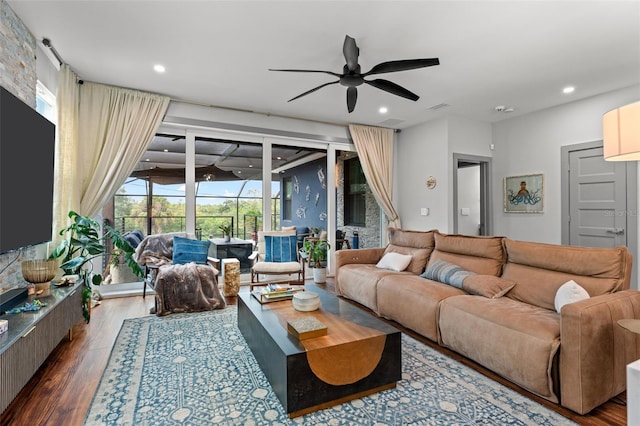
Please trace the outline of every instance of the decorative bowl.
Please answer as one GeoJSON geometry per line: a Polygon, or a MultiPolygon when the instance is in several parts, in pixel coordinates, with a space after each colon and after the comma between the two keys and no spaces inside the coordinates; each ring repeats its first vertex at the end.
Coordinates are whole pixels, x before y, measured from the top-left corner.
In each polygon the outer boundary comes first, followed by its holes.
{"type": "Polygon", "coordinates": [[[55,277],[58,270],[58,263],[57,259],[38,259],[34,260],[26,260],[21,263],[23,278],[28,282],[35,284],[39,284],[49,282],[55,277]]]}
{"type": "Polygon", "coordinates": [[[312,292],[308,291],[301,291],[293,294],[292,303],[295,310],[302,311],[313,311],[318,309],[320,305],[320,299],[317,293],[312,292]]]}

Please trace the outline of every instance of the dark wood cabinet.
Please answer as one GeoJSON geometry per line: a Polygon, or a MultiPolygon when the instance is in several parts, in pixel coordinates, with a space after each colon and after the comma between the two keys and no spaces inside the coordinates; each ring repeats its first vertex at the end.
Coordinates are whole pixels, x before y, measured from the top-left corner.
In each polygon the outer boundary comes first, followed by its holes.
{"type": "Polygon", "coordinates": [[[8,331],[0,335],[0,412],[4,411],[11,402],[65,336],[69,336],[70,330],[74,324],[83,321],[82,310],[82,283],[73,286],[57,288],[52,285],[50,290],[39,296],[30,296],[28,300],[38,299],[48,304],[36,312],[24,312],[17,314],[9,314],[1,315],[0,319],[8,320],[9,324],[8,331]]]}

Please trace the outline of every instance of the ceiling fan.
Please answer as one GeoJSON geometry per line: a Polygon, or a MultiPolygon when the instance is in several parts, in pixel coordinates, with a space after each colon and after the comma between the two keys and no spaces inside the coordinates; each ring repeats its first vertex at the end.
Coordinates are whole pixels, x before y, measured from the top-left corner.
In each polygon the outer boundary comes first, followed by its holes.
{"type": "Polygon", "coordinates": [[[375,66],[369,71],[365,73],[361,73],[361,68],[358,63],[359,49],[354,38],[346,35],[343,46],[343,52],[346,62],[343,68],[342,74],[335,73],[330,71],[314,70],[286,69],[269,69],[269,71],[325,73],[340,78],[336,81],[322,84],[291,99],[288,102],[292,101],[314,92],[326,86],[339,83],[347,88],[347,104],[348,112],[351,113],[355,108],[357,100],[357,87],[364,83],[393,94],[415,101],[419,99],[418,95],[390,81],[382,79],[365,80],[365,77],[372,75],[409,70],[432,66],[439,65],[439,58],[399,60],[384,62],[375,66]]]}

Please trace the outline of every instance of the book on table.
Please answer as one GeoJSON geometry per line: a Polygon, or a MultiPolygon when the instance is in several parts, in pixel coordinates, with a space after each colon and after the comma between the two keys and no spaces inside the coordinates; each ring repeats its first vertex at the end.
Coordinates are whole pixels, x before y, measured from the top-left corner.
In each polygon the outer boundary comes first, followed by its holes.
{"type": "Polygon", "coordinates": [[[287,331],[300,340],[308,339],[327,335],[328,331],[327,326],[315,317],[311,316],[307,316],[299,318],[287,320],[287,331]]]}
{"type": "Polygon", "coordinates": [[[278,283],[271,283],[262,287],[261,289],[253,290],[252,293],[261,303],[273,302],[275,301],[291,299],[294,293],[301,291],[304,291],[304,285],[293,285],[278,283]]]}
{"type": "Polygon", "coordinates": [[[272,283],[264,286],[261,292],[264,295],[269,298],[275,298],[285,296],[292,296],[296,292],[305,290],[303,285],[292,285],[272,283]]]}

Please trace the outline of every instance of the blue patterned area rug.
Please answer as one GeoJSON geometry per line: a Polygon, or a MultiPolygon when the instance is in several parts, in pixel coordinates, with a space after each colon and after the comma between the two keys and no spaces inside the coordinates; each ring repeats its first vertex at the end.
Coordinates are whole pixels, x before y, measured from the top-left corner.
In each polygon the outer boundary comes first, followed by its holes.
{"type": "Polygon", "coordinates": [[[85,420],[85,425],[297,425],[571,425],[575,423],[513,391],[404,334],[402,338],[402,379],[395,388],[293,419],[289,419],[237,327],[237,310],[234,305],[223,310],[193,314],[175,314],[165,317],[150,316],[136,319],[125,320],[85,420]]]}

